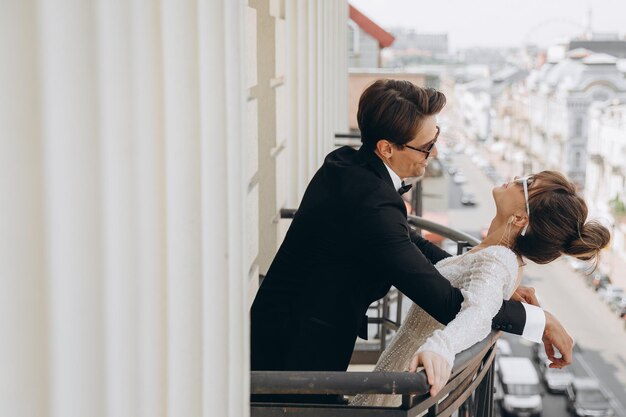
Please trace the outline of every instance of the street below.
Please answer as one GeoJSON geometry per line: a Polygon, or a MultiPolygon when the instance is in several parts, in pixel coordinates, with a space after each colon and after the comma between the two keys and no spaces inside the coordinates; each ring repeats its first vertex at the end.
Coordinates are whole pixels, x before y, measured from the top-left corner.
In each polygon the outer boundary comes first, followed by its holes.
{"type": "MultiPolygon", "coordinates": [[[[535,287],[543,308],[549,311],[557,317],[576,341],[576,353],[571,370],[578,376],[595,376],[609,395],[617,416],[626,416],[626,331],[623,320],[619,319],[586,283],[583,275],[572,270],[564,258],[547,265],[536,265],[529,261],[526,267],[523,284],[535,287]]],[[[480,230],[488,226],[496,211],[491,192],[494,184],[466,154],[454,154],[451,164],[465,175],[467,182],[461,185],[455,184],[450,177],[449,188],[449,205],[448,216],[449,226],[480,237],[480,230]],[[468,207],[460,204],[460,197],[463,191],[475,194],[477,205],[468,207]]],[[[544,415],[549,417],[569,415],[565,409],[565,397],[561,395],[552,395],[545,393],[544,398],[544,415]]],[[[506,335],[516,355],[530,356],[530,344],[520,338],[506,335]]]]}

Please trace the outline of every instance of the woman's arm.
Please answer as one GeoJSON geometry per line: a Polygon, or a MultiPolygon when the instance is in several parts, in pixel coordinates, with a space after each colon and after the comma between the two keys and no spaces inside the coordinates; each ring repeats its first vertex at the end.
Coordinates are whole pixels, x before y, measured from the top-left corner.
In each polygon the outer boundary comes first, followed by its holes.
{"type": "Polygon", "coordinates": [[[475,259],[468,272],[470,281],[467,289],[462,289],[464,300],[460,312],[444,329],[435,331],[431,337],[418,349],[418,353],[427,351],[436,353],[444,357],[451,368],[456,354],[485,338],[490,333],[492,320],[502,305],[502,299],[510,295],[503,292],[515,278],[512,268],[506,262],[515,262],[513,253],[507,253],[514,259],[509,259],[487,249],[483,251],[490,251],[481,254],[475,259]]]}

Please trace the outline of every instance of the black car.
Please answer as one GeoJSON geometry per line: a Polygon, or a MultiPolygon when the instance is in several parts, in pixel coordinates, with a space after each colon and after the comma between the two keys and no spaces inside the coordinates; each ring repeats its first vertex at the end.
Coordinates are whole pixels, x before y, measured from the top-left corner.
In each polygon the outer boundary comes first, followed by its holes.
{"type": "Polygon", "coordinates": [[[597,380],[590,378],[575,378],[568,387],[566,393],[567,408],[573,415],[583,417],[591,416],[598,417],[610,417],[614,415],[614,411],[610,405],[608,397],[602,390],[597,380]]]}
{"type": "Polygon", "coordinates": [[[476,199],[473,193],[463,193],[461,197],[461,204],[467,206],[472,206],[476,205],[476,199]]]}

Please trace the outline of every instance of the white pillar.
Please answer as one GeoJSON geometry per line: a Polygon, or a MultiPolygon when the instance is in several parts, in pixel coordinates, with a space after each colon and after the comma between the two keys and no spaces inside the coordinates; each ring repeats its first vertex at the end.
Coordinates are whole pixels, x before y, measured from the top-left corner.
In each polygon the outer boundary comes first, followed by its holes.
{"type": "Polygon", "coordinates": [[[151,0],[133,0],[131,4],[132,10],[132,22],[131,27],[133,108],[135,140],[135,180],[136,196],[134,201],[136,213],[135,217],[138,293],[137,303],[138,325],[138,416],[143,417],[165,417],[167,408],[167,344],[165,208],[164,137],[164,111],[160,7],[151,0]]]}
{"type": "Polygon", "coordinates": [[[136,247],[134,199],[135,193],[134,180],[134,144],[131,72],[130,17],[130,6],[126,0],[100,0],[97,4],[98,31],[100,116],[103,214],[103,254],[105,330],[106,375],[106,414],[112,416],[128,416],[137,415],[137,320],[136,307],[137,288],[136,247]]]}
{"type": "Polygon", "coordinates": [[[228,232],[228,177],[226,107],[227,92],[224,81],[226,77],[225,6],[223,1],[213,1],[201,0],[199,4],[198,18],[199,28],[201,136],[202,140],[202,200],[203,314],[203,415],[207,417],[228,415],[229,403],[228,396],[229,390],[228,335],[229,324],[225,316],[229,304],[228,293],[229,270],[228,265],[228,243],[230,239],[228,232]]]}
{"type": "Polygon", "coordinates": [[[317,43],[317,33],[318,29],[317,8],[316,2],[308,0],[307,3],[308,7],[307,14],[307,43],[306,50],[308,54],[308,71],[307,86],[308,112],[306,120],[308,128],[308,169],[305,183],[307,184],[314,174],[318,167],[318,161],[319,157],[318,148],[319,142],[318,119],[319,114],[317,104],[318,100],[317,81],[318,68],[317,43]]]}
{"type": "Polygon", "coordinates": [[[338,105],[339,125],[338,127],[340,131],[348,131],[348,65],[347,42],[347,24],[349,16],[348,1],[343,1],[338,3],[340,20],[338,25],[339,31],[337,38],[339,41],[339,58],[337,61],[338,68],[336,68],[337,74],[339,78],[339,84],[336,93],[338,97],[338,105]]]}
{"type": "Polygon", "coordinates": [[[287,101],[288,103],[287,107],[290,112],[288,119],[288,147],[287,151],[289,155],[287,159],[288,168],[288,180],[289,186],[287,202],[287,208],[296,208],[299,201],[299,173],[301,168],[299,166],[299,150],[300,142],[298,138],[299,130],[299,121],[300,113],[299,109],[298,88],[299,54],[298,50],[300,43],[300,33],[298,29],[298,15],[299,1],[285,1],[285,8],[286,74],[287,101]]]}
{"type": "Polygon", "coordinates": [[[334,49],[333,43],[336,38],[336,31],[335,18],[333,14],[334,2],[326,1],[324,4],[324,18],[327,29],[324,32],[324,45],[322,50],[324,55],[324,89],[325,129],[324,156],[334,149],[334,136],[335,132],[334,119],[335,116],[333,112],[336,102],[333,98],[333,89],[335,78],[332,70],[333,66],[333,61],[332,57],[334,49]]]}
{"type": "Polygon", "coordinates": [[[0,416],[48,417],[48,377],[47,286],[45,268],[42,147],[40,135],[37,29],[35,0],[3,2],[0,8],[0,96],[0,162],[0,287],[0,332],[3,340],[0,345],[0,416]]]}
{"type": "Polygon", "coordinates": [[[310,117],[309,104],[308,76],[309,68],[309,56],[308,52],[309,44],[308,40],[309,34],[308,4],[306,0],[297,0],[297,28],[298,32],[297,61],[297,112],[298,128],[297,132],[298,148],[298,157],[297,161],[298,171],[298,194],[297,203],[299,204],[301,200],[308,182],[309,168],[309,136],[308,121],[310,117]]]}
{"type": "Polygon", "coordinates": [[[94,10],[91,2],[64,0],[55,1],[41,0],[40,5],[41,76],[43,91],[43,127],[46,191],[47,266],[49,275],[50,305],[51,379],[51,415],[57,417],[103,416],[105,412],[104,377],[105,366],[103,330],[101,216],[99,138],[97,100],[97,73],[94,10]]]}
{"type": "MultiPolygon", "coordinates": [[[[248,212],[244,203],[248,192],[247,184],[242,163],[246,154],[243,144],[246,120],[243,116],[245,100],[243,84],[244,76],[243,69],[245,45],[243,36],[245,19],[243,3],[238,1],[223,0],[225,10],[225,69],[226,111],[226,156],[228,163],[227,178],[228,184],[227,193],[229,214],[228,219],[228,322],[229,330],[228,385],[229,393],[228,398],[229,416],[247,416],[249,412],[249,328],[249,312],[247,300],[248,288],[248,271],[243,267],[246,256],[241,249],[247,246],[246,237],[251,234],[245,225],[247,217],[254,215],[248,212]]],[[[250,226],[258,228],[258,223],[250,226]]],[[[209,368],[204,372],[212,372],[209,368]]]]}
{"type": "Polygon", "coordinates": [[[165,90],[165,127],[167,214],[168,330],[168,415],[172,417],[197,416],[201,414],[202,402],[202,316],[201,299],[202,295],[201,222],[201,193],[199,87],[198,39],[196,2],[189,0],[163,0],[163,43],[165,90]]]}

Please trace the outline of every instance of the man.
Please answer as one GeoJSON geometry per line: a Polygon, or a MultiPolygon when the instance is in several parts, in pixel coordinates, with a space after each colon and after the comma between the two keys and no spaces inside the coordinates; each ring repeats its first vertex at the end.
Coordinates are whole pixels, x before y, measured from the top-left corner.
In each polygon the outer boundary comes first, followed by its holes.
{"type": "MultiPolygon", "coordinates": [[[[367,339],[366,311],[369,305],[384,296],[393,285],[441,323],[448,324],[460,310],[463,297],[432,265],[449,255],[412,231],[408,225],[406,209],[399,192],[404,190],[402,178],[419,177],[424,174],[430,156],[437,156],[436,143],[439,133],[435,117],[445,105],[445,96],[436,90],[419,88],[407,81],[379,80],[365,90],[360,99],[358,117],[362,146],[359,151],[345,146],[329,154],[309,185],[288,232],[258,292],[251,310],[251,366],[253,370],[281,370],[342,371],[347,370],[357,335],[367,339]]],[[[560,367],[571,363],[572,340],[557,320],[547,312],[519,301],[505,301],[492,326],[538,342],[542,337],[554,366],[560,367]],[[558,348],[563,357],[555,358],[553,346],[558,348]]],[[[535,301],[531,290],[527,290],[526,300],[535,301]]]]}

